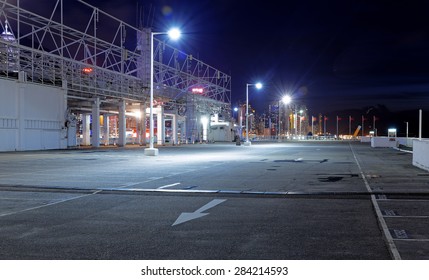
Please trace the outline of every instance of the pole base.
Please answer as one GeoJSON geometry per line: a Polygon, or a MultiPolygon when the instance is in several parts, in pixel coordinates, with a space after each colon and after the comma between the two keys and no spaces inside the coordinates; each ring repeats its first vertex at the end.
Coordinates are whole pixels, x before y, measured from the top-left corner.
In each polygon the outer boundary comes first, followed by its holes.
{"type": "Polygon", "coordinates": [[[149,156],[157,156],[159,154],[159,150],[156,148],[148,148],[144,149],[144,155],[149,156]]]}
{"type": "Polygon", "coordinates": [[[246,141],[242,144],[245,146],[251,146],[251,142],[250,141],[246,141]]]}

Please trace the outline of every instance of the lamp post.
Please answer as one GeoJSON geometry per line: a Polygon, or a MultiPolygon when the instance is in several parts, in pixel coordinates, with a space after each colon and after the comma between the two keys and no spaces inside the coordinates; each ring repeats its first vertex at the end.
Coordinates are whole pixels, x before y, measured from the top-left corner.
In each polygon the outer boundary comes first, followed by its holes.
{"type": "Polygon", "coordinates": [[[281,131],[280,120],[281,120],[280,113],[280,108],[281,102],[285,105],[291,104],[290,103],[292,99],[291,98],[291,97],[292,96],[286,95],[282,97],[283,98],[279,101],[278,116],[279,114],[278,121],[278,141],[280,142],[281,135],[281,131]]]}
{"type": "Polygon", "coordinates": [[[234,107],[233,112],[233,120],[235,124],[236,122],[236,127],[237,127],[235,131],[235,134],[238,135],[239,133],[239,121],[240,121],[238,113],[238,107],[234,107]],[[237,117],[237,119],[234,118],[237,117]]]}
{"type": "Polygon", "coordinates": [[[408,125],[408,121],[404,123],[406,123],[406,137],[408,140],[408,133],[409,129],[408,131],[409,126],[408,125]]]}
{"type": "Polygon", "coordinates": [[[236,113],[237,115],[237,124],[238,122],[238,107],[234,107],[233,112],[233,118],[235,122],[236,113]]]}
{"type": "Polygon", "coordinates": [[[154,77],[154,49],[153,51],[154,43],[154,35],[168,34],[170,38],[174,40],[178,39],[181,35],[179,30],[176,27],[167,32],[151,32],[150,35],[150,133],[149,138],[150,136],[150,143],[149,148],[144,149],[144,154],[148,156],[157,156],[159,152],[157,148],[154,148],[154,130],[153,107],[153,99],[154,77]]]}
{"type": "Polygon", "coordinates": [[[248,106],[249,108],[248,99],[248,90],[249,86],[253,86],[254,85],[257,89],[261,89],[262,88],[262,84],[261,83],[258,83],[254,84],[246,84],[246,140],[244,144],[246,146],[250,146],[251,144],[251,142],[249,140],[249,128],[248,121],[249,113],[248,106]]]}

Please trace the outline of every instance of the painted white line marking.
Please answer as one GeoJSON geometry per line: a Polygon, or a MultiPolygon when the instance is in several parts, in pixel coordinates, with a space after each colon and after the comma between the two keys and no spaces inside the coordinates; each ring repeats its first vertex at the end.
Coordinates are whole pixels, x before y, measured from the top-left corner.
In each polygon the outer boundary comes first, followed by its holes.
{"type": "Polygon", "coordinates": [[[395,241],[400,241],[415,242],[429,242],[429,239],[392,239],[395,241]]]}
{"type": "Polygon", "coordinates": [[[414,218],[419,219],[417,218],[425,219],[429,218],[429,216],[404,216],[406,215],[398,216],[392,216],[386,215],[383,217],[388,218],[414,218]]]}
{"type": "Polygon", "coordinates": [[[210,213],[203,213],[203,212],[220,204],[226,201],[226,199],[214,199],[194,212],[190,213],[186,212],[181,213],[180,215],[172,225],[173,226],[175,226],[189,221],[195,219],[208,215],[210,213]]]}
{"type": "Polygon", "coordinates": [[[129,183],[124,185],[122,185],[117,188],[125,188],[137,185],[141,183],[145,183],[143,182],[137,182],[133,183],[129,183]]]}
{"type": "MultiPolygon", "coordinates": [[[[377,216],[378,221],[381,226],[387,242],[389,248],[393,258],[396,260],[401,260],[401,257],[390,232],[384,219],[379,206],[375,195],[371,194],[371,200],[377,216]]],[[[352,152],[354,158],[357,164],[358,168],[367,190],[370,194],[372,192],[371,188],[363,171],[355,153],[351,144],[349,143],[350,148],[352,152]]]]}
{"type": "Polygon", "coordinates": [[[161,179],[165,178],[163,177],[152,177],[148,179],[149,180],[138,182],[130,183],[122,185],[116,188],[125,188],[138,185],[141,184],[142,184],[150,182],[161,179]]]}
{"type": "Polygon", "coordinates": [[[388,199],[384,199],[384,202],[401,202],[399,203],[408,202],[429,202],[429,200],[419,199],[390,199],[386,198],[388,199]]]}
{"type": "Polygon", "coordinates": [[[163,189],[167,188],[181,184],[182,183],[177,182],[179,183],[175,183],[162,186],[157,188],[158,189],[163,189]]]}
{"type": "Polygon", "coordinates": [[[48,199],[44,199],[30,198],[0,198],[0,200],[6,200],[21,201],[45,201],[48,199]]]}
{"type": "Polygon", "coordinates": [[[202,169],[211,168],[211,167],[223,164],[225,163],[218,163],[220,164],[212,165],[207,167],[203,167],[199,169],[189,169],[185,170],[182,172],[175,172],[171,174],[161,177],[149,177],[148,180],[143,181],[139,182],[130,183],[119,186],[118,189],[132,187],[130,186],[135,186],[137,185],[146,183],[158,180],[175,176],[179,175],[196,171],[202,169]]]}
{"type": "Polygon", "coordinates": [[[93,193],[79,196],[71,198],[58,201],[47,204],[42,205],[34,207],[28,208],[21,210],[18,211],[1,214],[0,213],[0,217],[2,217],[17,214],[25,212],[42,208],[51,206],[62,203],[74,200],[85,197],[91,196],[100,192],[102,191],[100,190],[101,191],[96,191],[93,193]]]}

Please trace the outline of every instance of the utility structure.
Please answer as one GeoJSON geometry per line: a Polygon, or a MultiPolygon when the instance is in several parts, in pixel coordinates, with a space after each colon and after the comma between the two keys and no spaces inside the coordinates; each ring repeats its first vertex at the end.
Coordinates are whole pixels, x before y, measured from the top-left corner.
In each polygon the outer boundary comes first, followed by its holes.
{"type": "Polygon", "coordinates": [[[137,28],[81,0],[75,1],[56,0],[51,2],[51,12],[47,6],[44,14],[38,14],[28,9],[23,1],[0,0],[0,27],[3,31],[0,41],[0,83],[22,95],[21,99],[30,98],[29,91],[37,91],[40,99],[48,99],[41,87],[48,88],[62,96],[57,103],[51,103],[49,108],[33,103],[33,110],[45,111],[52,107],[61,107],[57,114],[35,113],[31,116],[26,116],[23,104],[9,104],[23,109],[8,116],[0,116],[0,134],[15,133],[7,147],[0,147],[0,150],[14,150],[37,149],[37,145],[28,149],[27,129],[38,130],[42,136],[40,148],[64,148],[75,145],[77,140],[96,147],[102,142],[108,143],[113,126],[108,117],[115,116],[114,126],[117,131],[116,144],[123,146],[127,143],[127,131],[131,128],[129,119],[132,118],[133,127],[141,144],[146,144],[148,127],[150,80],[150,54],[153,53],[154,109],[156,140],[158,145],[188,141],[194,142],[202,136],[201,119],[216,116],[228,123],[231,116],[231,77],[225,73],[208,65],[202,61],[171,46],[162,38],[155,38],[152,50],[150,46],[151,28],[137,28]],[[70,5],[79,5],[79,23],[67,17],[70,5]],[[83,134],[82,139],[73,139],[73,129],[83,134]],[[58,140],[59,144],[45,145],[58,140]]]}

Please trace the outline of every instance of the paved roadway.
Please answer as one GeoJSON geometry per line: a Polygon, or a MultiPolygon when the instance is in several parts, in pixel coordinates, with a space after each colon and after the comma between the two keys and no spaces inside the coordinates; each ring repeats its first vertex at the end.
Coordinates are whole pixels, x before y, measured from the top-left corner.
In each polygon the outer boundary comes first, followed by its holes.
{"type": "Polygon", "coordinates": [[[411,166],[411,154],[391,149],[372,149],[366,144],[342,142],[255,143],[251,147],[237,146],[232,143],[220,144],[201,144],[160,148],[160,155],[156,157],[144,157],[142,148],[107,148],[74,150],[0,153],[0,259],[244,259],[320,259],[429,259],[429,173],[411,166]]]}

